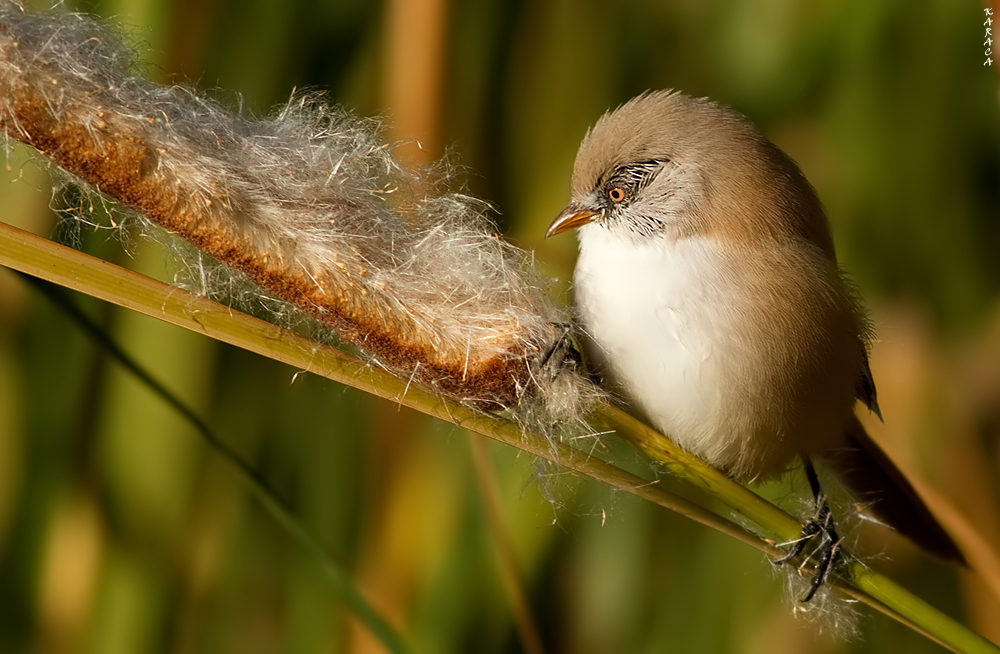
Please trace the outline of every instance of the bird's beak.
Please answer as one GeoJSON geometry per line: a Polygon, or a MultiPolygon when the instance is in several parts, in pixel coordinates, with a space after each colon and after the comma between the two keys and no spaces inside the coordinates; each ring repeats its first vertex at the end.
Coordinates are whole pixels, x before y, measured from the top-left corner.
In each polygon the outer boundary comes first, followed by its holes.
{"type": "Polygon", "coordinates": [[[580,227],[591,222],[597,217],[601,215],[600,213],[576,203],[570,203],[556,218],[549,227],[545,235],[546,238],[556,235],[574,228],[580,227]]]}

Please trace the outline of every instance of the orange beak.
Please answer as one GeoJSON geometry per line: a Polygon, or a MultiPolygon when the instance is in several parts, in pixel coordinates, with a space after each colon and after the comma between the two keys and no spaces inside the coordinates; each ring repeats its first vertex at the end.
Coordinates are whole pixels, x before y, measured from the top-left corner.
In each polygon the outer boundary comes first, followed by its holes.
{"type": "Polygon", "coordinates": [[[580,227],[591,222],[596,218],[600,216],[600,212],[594,211],[576,203],[571,203],[567,208],[562,211],[550,225],[545,235],[546,238],[562,233],[571,229],[580,227]]]}

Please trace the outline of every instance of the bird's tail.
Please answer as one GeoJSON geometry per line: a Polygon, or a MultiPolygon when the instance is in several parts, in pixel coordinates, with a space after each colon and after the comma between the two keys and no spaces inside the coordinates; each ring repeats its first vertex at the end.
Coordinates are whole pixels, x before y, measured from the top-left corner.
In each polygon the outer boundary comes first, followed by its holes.
{"type": "Polygon", "coordinates": [[[858,500],[867,503],[878,518],[930,553],[950,562],[966,565],[966,559],[954,541],[933,515],[906,478],[885,453],[870,437],[858,419],[854,417],[848,429],[846,446],[825,459],[840,479],[858,500]]]}

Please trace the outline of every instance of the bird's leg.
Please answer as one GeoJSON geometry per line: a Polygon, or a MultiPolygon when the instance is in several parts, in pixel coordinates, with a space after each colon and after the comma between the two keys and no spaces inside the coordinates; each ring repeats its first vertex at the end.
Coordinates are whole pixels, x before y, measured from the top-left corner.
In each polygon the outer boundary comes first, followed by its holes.
{"type": "Polygon", "coordinates": [[[803,457],[805,470],[815,502],[816,513],[803,527],[800,538],[796,540],[787,554],[773,562],[778,565],[790,562],[800,556],[808,545],[815,542],[819,538],[814,550],[802,564],[819,554],[819,560],[807,594],[800,601],[809,602],[824,583],[839,560],[841,545],[841,540],[837,532],[831,511],[819,483],[818,477],[809,459],[803,457]]]}

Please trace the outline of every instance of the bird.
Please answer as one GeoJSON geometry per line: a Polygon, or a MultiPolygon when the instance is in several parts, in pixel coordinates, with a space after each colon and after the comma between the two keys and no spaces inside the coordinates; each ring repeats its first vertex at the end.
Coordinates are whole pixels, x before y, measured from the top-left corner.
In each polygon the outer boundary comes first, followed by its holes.
{"type": "Polygon", "coordinates": [[[838,264],[829,223],[817,194],[796,163],[741,114],[719,103],[673,90],[645,92],[601,116],[584,137],[577,152],[570,184],[571,201],[549,226],[546,238],[575,229],[580,243],[572,286],[584,353],[597,378],[634,413],[692,453],[741,482],[781,476],[801,459],[818,509],[803,529],[803,538],[780,563],[798,556],[809,537],[823,536],[827,542],[806,600],[811,599],[839,558],[840,539],[812,462],[819,461],[882,521],[944,560],[965,563],[960,549],[933,516],[906,478],[871,438],[855,414],[857,400],[881,418],[869,357],[873,331],[857,289],[838,264]]]}

